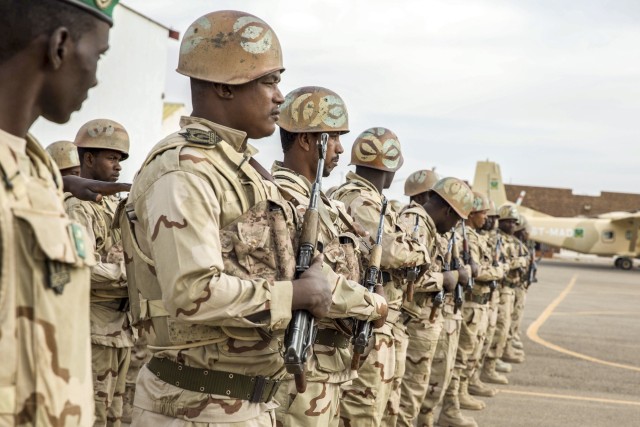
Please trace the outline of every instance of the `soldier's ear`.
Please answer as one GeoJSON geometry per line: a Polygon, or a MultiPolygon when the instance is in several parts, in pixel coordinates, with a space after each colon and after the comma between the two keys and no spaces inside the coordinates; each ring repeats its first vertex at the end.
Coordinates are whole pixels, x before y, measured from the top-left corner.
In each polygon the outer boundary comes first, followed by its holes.
{"type": "Polygon", "coordinates": [[[232,87],[231,86],[227,84],[217,83],[212,83],[212,87],[214,91],[220,98],[227,99],[233,99],[234,95],[234,91],[232,87]]]}
{"type": "Polygon", "coordinates": [[[60,69],[63,63],[69,55],[71,48],[72,42],[69,30],[65,27],[58,27],[51,35],[48,40],[47,51],[47,56],[48,62],[54,71],[60,69]]]}
{"type": "Polygon", "coordinates": [[[307,152],[311,150],[311,148],[313,145],[314,141],[312,141],[312,135],[308,133],[304,132],[306,133],[300,133],[298,138],[297,139],[297,143],[301,148],[303,150],[307,152]]]}

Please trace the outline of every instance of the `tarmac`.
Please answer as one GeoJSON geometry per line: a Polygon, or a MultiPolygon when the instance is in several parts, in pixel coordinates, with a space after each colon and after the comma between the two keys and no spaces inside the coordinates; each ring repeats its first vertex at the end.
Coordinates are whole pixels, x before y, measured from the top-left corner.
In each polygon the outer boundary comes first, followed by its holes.
{"type": "Polygon", "coordinates": [[[513,372],[507,375],[511,384],[497,387],[501,390],[494,398],[484,398],[488,407],[482,411],[463,411],[468,415],[473,416],[480,427],[640,427],[640,270],[623,271],[613,268],[613,259],[542,259],[538,271],[538,281],[529,288],[522,327],[526,358],[523,364],[513,366],[513,372]]]}

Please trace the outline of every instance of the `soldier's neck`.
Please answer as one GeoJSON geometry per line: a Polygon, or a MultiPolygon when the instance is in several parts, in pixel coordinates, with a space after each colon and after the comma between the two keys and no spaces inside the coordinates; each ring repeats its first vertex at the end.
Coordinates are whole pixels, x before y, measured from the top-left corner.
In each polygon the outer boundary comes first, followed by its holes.
{"type": "Polygon", "coordinates": [[[38,99],[40,98],[41,78],[28,71],[32,68],[28,63],[28,58],[21,58],[19,52],[16,57],[4,64],[0,69],[0,129],[21,138],[25,138],[30,128],[42,112],[38,99]]]}
{"type": "Polygon", "coordinates": [[[370,182],[378,191],[381,195],[384,187],[384,182],[385,176],[382,172],[375,169],[364,167],[356,166],[356,174],[370,182]]]}
{"type": "Polygon", "coordinates": [[[283,162],[284,167],[293,171],[303,176],[311,183],[315,181],[315,172],[317,171],[311,169],[308,164],[301,159],[296,156],[285,155],[283,162]]]}

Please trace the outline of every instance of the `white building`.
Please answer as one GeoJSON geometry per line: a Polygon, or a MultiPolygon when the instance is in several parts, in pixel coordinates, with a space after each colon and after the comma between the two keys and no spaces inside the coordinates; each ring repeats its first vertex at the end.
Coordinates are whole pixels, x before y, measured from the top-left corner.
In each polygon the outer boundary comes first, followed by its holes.
{"type": "Polygon", "coordinates": [[[127,130],[131,139],[130,157],[123,165],[121,180],[130,182],[150,149],[154,145],[163,137],[163,111],[168,47],[169,43],[176,43],[177,33],[124,5],[120,4],[114,11],[114,25],[110,34],[110,49],[98,65],[98,86],[90,90],[88,98],[80,111],[73,114],[71,120],[63,125],[55,124],[40,118],[30,131],[45,147],[56,140],[73,140],[78,129],[87,121],[98,118],[108,118],[121,123],[127,130]]]}

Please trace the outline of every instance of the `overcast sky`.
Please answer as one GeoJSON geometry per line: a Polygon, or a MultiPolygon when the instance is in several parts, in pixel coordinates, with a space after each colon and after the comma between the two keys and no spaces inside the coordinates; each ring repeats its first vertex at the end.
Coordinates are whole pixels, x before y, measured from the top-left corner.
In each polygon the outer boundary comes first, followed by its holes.
{"type": "MultiPolygon", "coordinates": [[[[348,169],[351,144],[360,132],[375,125],[392,129],[400,139],[405,162],[389,195],[401,195],[404,178],[417,169],[436,167],[439,174],[472,180],[476,161],[488,159],[499,162],[506,183],[572,188],[579,194],[596,194],[600,191],[640,192],[640,0],[470,0],[466,1],[286,0],[278,1],[126,0],[126,4],[184,34],[190,23],[203,14],[219,9],[241,9],[259,16],[274,28],[282,44],[286,69],[281,86],[283,94],[303,85],[326,86],[344,97],[350,116],[351,133],[342,138],[347,152],[341,157],[341,165],[324,186],[336,184],[348,169]]],[[[179,43],[173,43],[168,54],[168,74],[166,100],[189,103],[188,79],[175,73],[179,43]]],[[[282,154],[276,137],[253,142],[260,150],[259,160],[267,167],[282,154]]]]}

